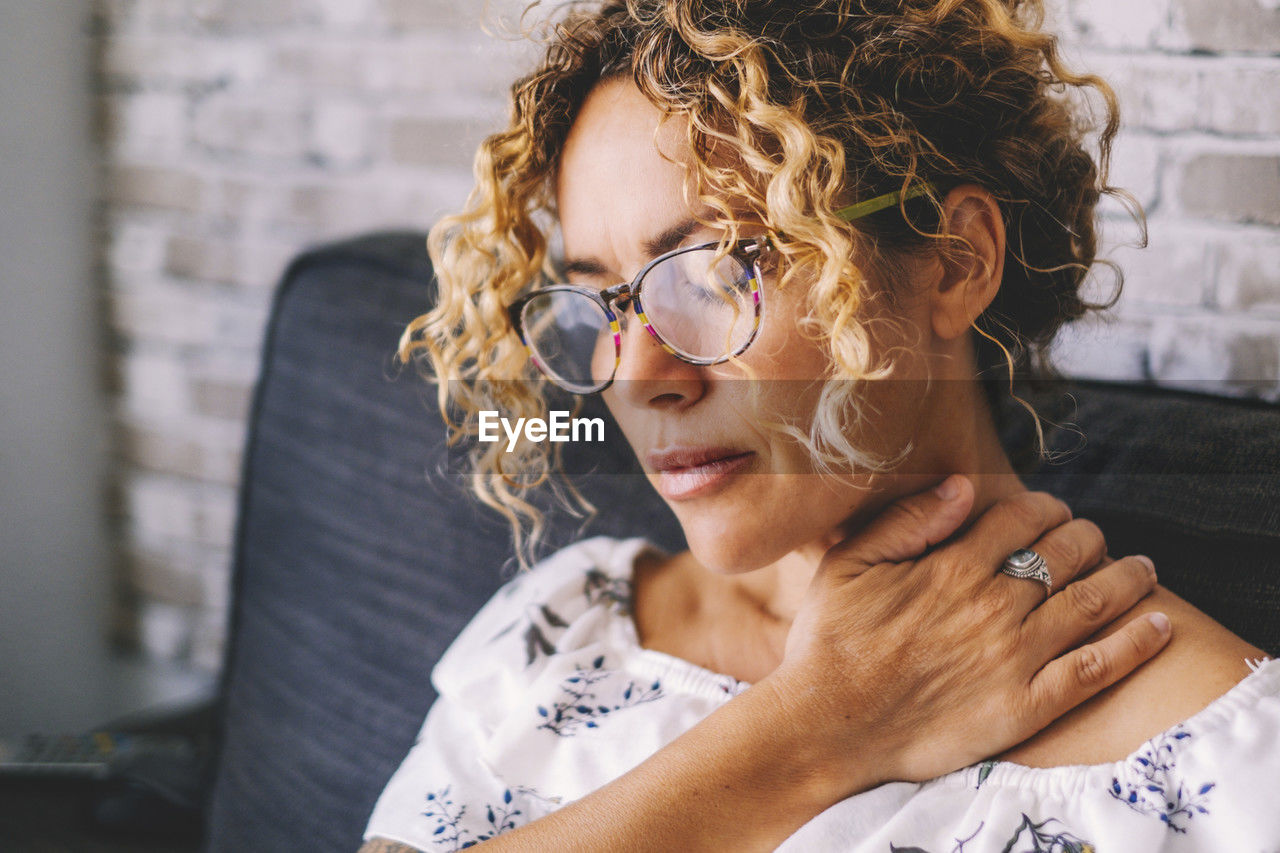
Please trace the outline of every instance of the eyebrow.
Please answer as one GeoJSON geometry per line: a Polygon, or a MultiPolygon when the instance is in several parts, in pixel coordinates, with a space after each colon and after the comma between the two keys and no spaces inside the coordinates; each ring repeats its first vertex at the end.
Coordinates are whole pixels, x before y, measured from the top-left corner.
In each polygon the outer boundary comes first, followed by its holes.
{"type": "MultiPolygon", "coordinates": [[[[664,230],[654,237],[643,241],[641,246],[650,259],[674,250],[702,225],[696,217],[690,217],[664,230]]],[[[584,258],[566,258],[562,268],[563,274],[576,274],[596,276],[608,275],[608,271],[604,264],[592,257],[584,258]]]]}

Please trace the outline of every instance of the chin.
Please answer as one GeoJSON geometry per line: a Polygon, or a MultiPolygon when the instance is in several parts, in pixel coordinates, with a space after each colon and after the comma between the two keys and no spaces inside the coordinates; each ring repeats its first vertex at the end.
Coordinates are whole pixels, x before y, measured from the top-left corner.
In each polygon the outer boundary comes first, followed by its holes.
{"type": "Polygon", "coordinates": [[[740,517],[729,519],[702,516],[694,518],[680,518],[688,547],[699,564],[711,572],[724,575],[743,574],[769,565],[784,556],[792,548],[766,542],[762,536],[761,524],[748,522],[740,517]]]}

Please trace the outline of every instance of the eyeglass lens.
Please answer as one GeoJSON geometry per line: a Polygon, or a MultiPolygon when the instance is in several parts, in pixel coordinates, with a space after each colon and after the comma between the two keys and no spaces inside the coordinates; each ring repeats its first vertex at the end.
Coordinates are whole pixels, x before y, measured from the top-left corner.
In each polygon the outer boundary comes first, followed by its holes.
{"type": "MultiPolygon", "coordinates": [[[[714,247],[683,252],[652,266],[639,284],[639,301],[649,326],[668,347],[684,358],[701,363],[720,361],[741,350],[751,338],[756,324],[756,296],[753,286],[754,266],[734,256],[717,257],[714,247]]],[[[608,319],[598,302],[586,294],[569,290],[552,290],[539,294],[525,304],[521,317],[526,339],[542,371],[567,390],[584,393],[600,389],[613,377],[619,347],[608,319]]]]}

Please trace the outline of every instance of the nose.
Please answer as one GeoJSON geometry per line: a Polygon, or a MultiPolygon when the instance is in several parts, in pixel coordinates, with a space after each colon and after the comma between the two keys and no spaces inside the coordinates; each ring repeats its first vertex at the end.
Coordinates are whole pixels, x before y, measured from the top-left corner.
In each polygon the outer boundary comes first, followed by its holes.
{"type": "Polygon", "coordinates": [[[688,408],[706,393],[707,381],[701,366],[685,362],[666,350],[634,313],[634,305],[630,305],[619,319],[622,323],[621,356],[612,389],[620,399],[633,406],[676,410],[688,408]]]}

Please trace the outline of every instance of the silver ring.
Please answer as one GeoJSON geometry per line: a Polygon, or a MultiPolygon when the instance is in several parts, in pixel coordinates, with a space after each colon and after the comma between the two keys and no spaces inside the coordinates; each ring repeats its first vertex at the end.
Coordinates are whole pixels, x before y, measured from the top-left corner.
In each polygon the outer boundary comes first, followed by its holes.
{"type": "Polygon", "coordinates": [[[1015,578],[1024,579],[1034,579],[1044,584],[1047,595],[1052,595],[1052,580],[1045,561],[1041,555],[1029,548],[1020,548],[1008,556],[1002,565],[1000,572],[1015,578]]]}

